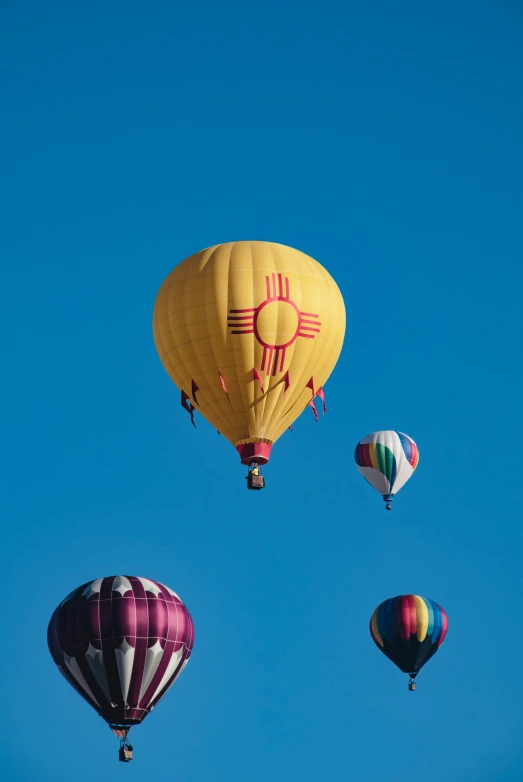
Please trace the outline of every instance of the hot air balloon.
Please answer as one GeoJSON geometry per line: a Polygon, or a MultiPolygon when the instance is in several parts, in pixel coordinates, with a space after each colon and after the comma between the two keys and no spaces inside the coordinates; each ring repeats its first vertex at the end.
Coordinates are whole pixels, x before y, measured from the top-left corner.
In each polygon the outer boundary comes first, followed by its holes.
{"type": "Polygon", "coordinates": [[[447,633],[448,621],[445,611],[435,601],[416,595],[402,595],[384,601],[375,609],[370,622],[370,633],[376,645],[403,672],[409,674],[409,690],[415,690],[414,680],[421,669],[439,649],[447,633]]]}
{"type": "Polygon", "coordinates": [[[154,306],[153,325],[155,344],[164,367],[181,393],[181,402],[194,423],[194,410],[198,411],[237,449],[242,463],[249,466],[248,488],[259,489],[265,486],[260,467],[268,462],[273,444],[309,405],[317,421],[318,415],[314,400],[318,397],[326,411],[323,387],[339,358],[345,331],[345,309],[341,294],[334,280],[318,262],[299,251],[280,244],[256,241],[240,241],[217,245],[201,251],[183,261],[168,275],[161,287],[154,306]]]}
{"type": "Polygon", "coordinates": [[[187,663],[193,647],[194,629],[190,614],[178,596],[169,588],[155,581],[135,576],[112,576],[91,581],[73,590],[54,611],[48,627],[48,646],[55,663],[68,682],[102,717],[120,740],[119,758],[123,763],[132,760],[132,747],[127,739],[131,727],[142,722],[172,685],[187,663]]]}
{"type": "Polygon", "coordinates": [[[381,494],[386,503],[386,509],[391,511],[391,504],[395,495],[410,478],[418,465],[419,457],[419,451],[414,441],[406,435],[396,431],[385,430],[373,433],[362,439],[355,448],[355,460],[360,472],[369,483],[381,494]]]}

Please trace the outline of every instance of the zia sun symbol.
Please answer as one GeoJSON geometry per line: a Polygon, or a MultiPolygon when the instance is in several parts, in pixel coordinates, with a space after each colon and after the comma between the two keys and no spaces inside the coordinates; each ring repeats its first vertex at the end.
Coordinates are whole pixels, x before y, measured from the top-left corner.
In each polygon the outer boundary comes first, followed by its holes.
{"type": "Polygon", "coordinates": [[[253,334],[258,342],[263,348],[261,370],[268,374],[276,375],[279,360],[279,371],[283,373],[285,361],[286,351],[299,337],[313,339],[320,331],[321,323],[317,314],[302,312],[290,297],[289,279],[285,277],[284,281],[281,273],[277,274],[266,276],[266,285],[267,297],[256,308],[240,309],[231,309],[227,324],[232,329],[231,334],[253,334]],[[293,331],[292,336],[282,344],[271,343],[263,336],[268,334],[270,329],[272,334],[276,307],[280,310],[277,314],[283,318],[286,325],[284,339],[293,331]],[[281,308],[279,301],[289,306],[281,308]]]}

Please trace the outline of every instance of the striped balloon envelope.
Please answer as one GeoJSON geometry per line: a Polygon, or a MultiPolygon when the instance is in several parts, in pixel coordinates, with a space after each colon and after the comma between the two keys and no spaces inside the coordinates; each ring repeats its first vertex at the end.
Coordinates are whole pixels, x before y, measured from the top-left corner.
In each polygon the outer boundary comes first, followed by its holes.
{"type": "Polygon", "coordinates": [[[355,460],[360,472],[364,477],[383,497],[386,503],[386,509],[390,510],[392,501],[395,495],[411,477],[417,467],[419,459],[419,452],[415,442],[408,436],[401,432],[389,430],[382,430],[368,435],[359,442],[355,450],[355,460]]]}
{"type": "Polygon", "coordinates": [[[57,667],[74,689],[94,708],[126,746],[129,728],[142,722],[175,681],[188,662],[193,647],[194,627],[190,614],[180,599],[170,588],[149,579],[133,576],[111,576],[86,583],[72,591],[54,611],[48,627],[48,646],[57,667]]]}
{"type": "Polygon", "coordinates": [[[378,648],[403,672],[410,675],[409,689],[415,689],[414,680],[421,668],[430,660],[440,647],[447,633],[448,623],[447,615],[441,606],[430,599],[410,594],[399,596],[386,600],[375,609],[370,622],[370,630],[371,636],[378,648]]]}

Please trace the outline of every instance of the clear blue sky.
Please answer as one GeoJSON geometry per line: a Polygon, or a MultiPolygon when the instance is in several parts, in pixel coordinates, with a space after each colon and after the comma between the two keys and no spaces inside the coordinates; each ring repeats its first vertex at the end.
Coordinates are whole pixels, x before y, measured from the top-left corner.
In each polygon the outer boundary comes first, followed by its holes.
{"type": "Polygon", "coordinates": [[[523,771],[521,625],[521,327],[523,171],[523,13],[516,2],[386,2],[144,3],[4,2],[0,11],[2,142],[1,188],[2,480],[2,777],[8,782],[110,782],[118,775],[196,782],[334,781],[519,782],[523,771]],[[151,329],[153,300],[166,274],[187,255],[214,243],[261,238],[294,246],[318,259],[336,277],[345,298],[348,322],[344,352],[326,388],[328,415],[317,423],[306,413],[274,449],[264,493],[248,493],[237,453],[200,418],[195,432],[156,353],[151,329]],[[190,665],[153,714],[132,734],[136,760],[124,770],[117,762],[117,740],[55,670],[46,645],[46,625],[57,603],[82,581],[125,572],[160,580],[179,592],[194,617],[197,638],[190,665]],[[410,695],[405,677],[376,650],[367,623],[378,602],[403,592],[416,592],[438,601],[449,613],[449,635],[410,695]],[[353,446],[363,435],[380,428],[401,429],[419,443],[420,467],[389,513],[353,465],[353,446]],[[214,466],[201,460],[209,442],[217,453],[214,466]]]}

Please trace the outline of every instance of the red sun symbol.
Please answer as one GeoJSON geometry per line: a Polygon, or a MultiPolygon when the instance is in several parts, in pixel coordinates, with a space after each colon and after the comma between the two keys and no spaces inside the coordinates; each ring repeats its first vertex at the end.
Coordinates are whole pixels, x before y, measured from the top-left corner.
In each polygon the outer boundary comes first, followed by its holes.
{"type": "Polygon", "coordinates": [[[293,344],[299,336],[312,340],[320,330],[321,324],[316,313],[301,312],[295,302],[290,299],[289,279],[285,277],[284,281],[281,274],[274,273],[270,276],[266,276],[267,298],[255,308],[230,310],[228,326],[232,329],[231,334],[254,334],[257,341],[263,348],[261,370],[268,374],[276,375],[278,361],[280,362],[279,371],[283,372],[287,348],[293,344]],[[273,320],[270,305],[276,302],[282,302],[289,306],[284,308],[283,316],[285,320],[287,334],[294,328],[293,336],[282,344],[272,344],[264,339],[262,335],[273,320]],[[282,291],[285,284],[285,293],[282,291]]]}

